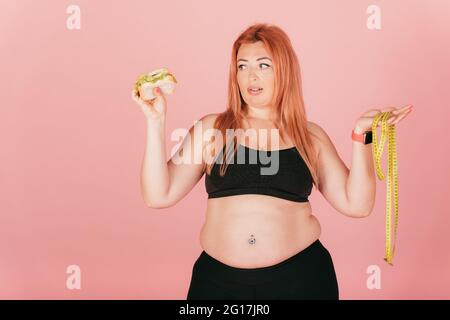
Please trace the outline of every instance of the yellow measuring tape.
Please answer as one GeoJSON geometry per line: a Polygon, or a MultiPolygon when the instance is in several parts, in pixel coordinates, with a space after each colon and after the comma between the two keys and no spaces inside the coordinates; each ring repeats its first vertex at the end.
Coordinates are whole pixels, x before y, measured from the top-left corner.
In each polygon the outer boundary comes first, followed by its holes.
{"type": "Polygon", "coordinates": [[[395,244],[398,219],[398,184],[397,165],[396,148],[395,125],[389,125],[387,122],[391,112],[381,112],[375,116],[372,123],[372,148],[375,167],[377,175],[380,180],[384,180],[384,175],[382,171],[381,162],[386,135],[389,141],[388,150],[388,170],[387,183],[386,212],[386,229],[385,256],[384,260],[392,266],[392,262],[395,250],[395,244]],[[394,198],[394,233],[393,246],[391,251],[391,197],[393,192],[394,198]],[[377,140],[376,130],[379,121],[381,121],[381,129],[380,144],[377,140]]]}

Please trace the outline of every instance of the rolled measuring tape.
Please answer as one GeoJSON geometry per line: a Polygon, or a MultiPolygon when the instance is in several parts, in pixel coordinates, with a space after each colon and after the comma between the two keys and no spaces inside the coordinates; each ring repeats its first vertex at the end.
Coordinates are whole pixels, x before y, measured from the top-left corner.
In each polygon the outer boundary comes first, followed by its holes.
{"type": "Polygon", "coordinates": [[[372,146],[373,156],[377,177],[382,181],[385,177],[385,176],[382,170],[381,161],[386,137],[388,141],[388,173],[386,181],[387,190],[386,201],[386,221],[385,256],[384,260],[390,265],[393,266],[392,262],[395,251],[395,246],[398,218],[398,180],[397,165],[396,148],[395,125],[389,125],[387,122],[391,112],[381,112],[375,116],[372,123],[372,131],[373,135],[372,140],[372,146]],[[394,217],[394,238],[391,237],[391,208],[392,195],[393,195],[394,217]],[[380,142],[378,142],[376,131],[377,125],[381,120],[381,131],[380,142]]]}

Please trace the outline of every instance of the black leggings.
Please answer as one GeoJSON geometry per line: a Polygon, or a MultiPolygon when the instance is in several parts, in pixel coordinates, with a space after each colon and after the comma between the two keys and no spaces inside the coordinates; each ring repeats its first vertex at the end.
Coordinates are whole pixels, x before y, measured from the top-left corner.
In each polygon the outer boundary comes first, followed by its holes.
{"type": "Polygon", "coordinates": [[[294,299],[330,299],[339,300],[338,284],[332,259],[329,252],[318,239],[313,243],[303,250],[281,262],[271,266],[256,268],[236,268],[223,263],[202,251],[193,267],[191,280],[186,300],[205,299],[279,299],[283,300],[294,299]]]}

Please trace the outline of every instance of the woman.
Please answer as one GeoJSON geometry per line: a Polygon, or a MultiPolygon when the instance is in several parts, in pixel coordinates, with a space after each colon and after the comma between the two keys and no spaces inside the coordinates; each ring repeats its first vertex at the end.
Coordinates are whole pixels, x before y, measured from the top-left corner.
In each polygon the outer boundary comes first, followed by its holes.
{"type": "MultiPolygon", "coordinates": [[[[375,195],[375,178],[371,160],[359,163],[354,175],[362,175],[346,186],[349,170],[339,157],[329,137],[320,126],[307,120],[303,102],[299,63],[287,35],[278,27],[267,24],[256,24],[244,31],[233,44],[229,81],[229,96],[227,109],[223,113],[206,115],[193,125],[180,147],[170,160],[166,162],[164,133],[166,102],[164,95],[156,89],[154,101],[143,101],[135,91],[132,96],[146,114],[148,127],[147,144],[142,169],[142,194],[149,207],[156,208],[169,207],[181,200],[205,174],[205,186],[208,193],[206,220],[201,230],[200,241],[203,251],[194,264],[187,299],[339,299],[338,283],[331,255],[319,240],[321,233],[320,223],[313,214],[308,198],[314,185],[337,210],[350,217],[365,217],[371,212],[375,195]],[[365,181],[366,188],[359,187],[358,203],[347,200],[347,196],[361,179],[365,181]],[[196,133],[201,132],[201,139],[195,139],[196,133]]],[[[381,111],[374,108],[356,121],[355,135],[361,135],[370,130],[372,116],[381,111]]],[[[371,152],[370,147],[355,141],[354,146],[359,160],[371,152]]],[[[409,109],[393,111],[389,123],[393,124],[402,118],[409,109]]]]}

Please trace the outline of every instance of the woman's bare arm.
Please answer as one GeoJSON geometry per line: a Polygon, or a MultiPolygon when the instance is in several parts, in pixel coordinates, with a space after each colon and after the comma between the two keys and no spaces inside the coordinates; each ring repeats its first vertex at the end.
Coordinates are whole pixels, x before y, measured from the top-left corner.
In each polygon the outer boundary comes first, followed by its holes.
{"type": "Polygon", "coordinates": [[[201,178],[204,172],[205,159],[203,157],[203,137],[206,130],[211,129],[217,116],[216,114],[208,114],[195,123],[191,128],[178,149],[168,162],[166,159],[165,142],[165,130],[164,119],[159,122],[148,121],[147,132],[147,139],[146,148],[142,165],[141,180],[141,190],[145,203],[152,208],[164,208],[172,206],[182,199],[198,182],[201,178]],[[194,131],[201,130],[201,139],[194,138],[194,131]]]}

